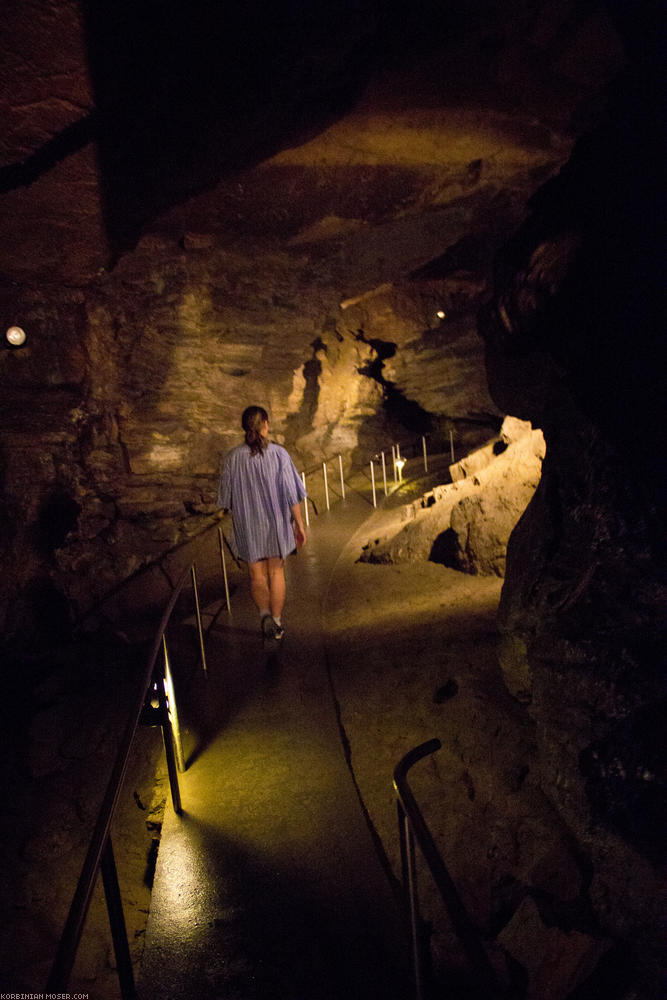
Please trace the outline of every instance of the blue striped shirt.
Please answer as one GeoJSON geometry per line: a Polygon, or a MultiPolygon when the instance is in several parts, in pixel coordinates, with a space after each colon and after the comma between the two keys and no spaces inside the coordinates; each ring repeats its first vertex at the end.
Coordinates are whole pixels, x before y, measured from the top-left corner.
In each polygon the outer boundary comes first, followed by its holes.
{"type": "Polygon", "coordinates": [[[233,551],[242,559],[253,562],[270,557],[285,557],[296,548],[291,521],[291,507],[306,496],[306,491],[289,454],[282,446],[270,442],[264,451],[253,456],[246,443],[234,448],[224,459],[218,492],[218,506],[232,511],[233,534],[231,542],[233,551]]]}

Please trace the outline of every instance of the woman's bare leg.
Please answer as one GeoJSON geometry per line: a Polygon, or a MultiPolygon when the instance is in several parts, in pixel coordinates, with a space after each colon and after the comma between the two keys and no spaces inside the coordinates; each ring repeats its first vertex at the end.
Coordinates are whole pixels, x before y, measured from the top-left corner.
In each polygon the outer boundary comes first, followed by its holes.
{"type": "Polygon", "coordinates": [[[248,563],[250,582],[251,596],[260,613],[270,612],[272,617],[280,619],[285,602],[286,588],[283,559],[279,557],[272,557],[267,559],[248,563]]]}
{"type": "Polygon", "coordinates": [[[268,558],[268,581],[270,597],[270,608],[271,614],[274,619],[280,619],[285,602],[286,590],[286,585],[284,569],[284,560],[279,557],[268,558]]]}
{"type": "Polygon", "coordinates": [[[271,597],[269,587],[269,560],[264,559],[254,562],[248,562],[251,596],[260,614],[268,612],[271,607],[271,597]]]}

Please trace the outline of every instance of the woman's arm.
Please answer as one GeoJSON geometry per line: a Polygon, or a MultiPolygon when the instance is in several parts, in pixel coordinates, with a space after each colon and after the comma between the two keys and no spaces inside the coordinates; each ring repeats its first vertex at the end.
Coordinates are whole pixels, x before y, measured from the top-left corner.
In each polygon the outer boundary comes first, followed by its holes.
{"type": "Polygon", "coordinates": [[[306,541],[306,534],[304,528],[302,519],[300,503],[296,503],[290,507],[292,518],[292,527],[297,548],[302,547],[306,541]]]}

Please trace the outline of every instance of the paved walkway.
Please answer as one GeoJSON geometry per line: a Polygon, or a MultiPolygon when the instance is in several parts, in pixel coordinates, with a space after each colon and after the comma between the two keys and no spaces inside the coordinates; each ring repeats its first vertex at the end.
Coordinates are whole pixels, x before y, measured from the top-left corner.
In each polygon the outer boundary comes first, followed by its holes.
{"type": "Polygon", "coordinates": [[[186,998],[237,1000],[403,1000],[411,995],[406,937],[393,891],[378,859],[345,758],[325,661],[322,619],[328,586],[338,554],[350,535],[373,511],[366,498],[352,491],[347,500],[312,520],[307,547],[288,561],[288,596],[284,621],[287,633],[279,656],[263,649],[247,587],[243,582],[233,598],[231,618],[224,609],[208,637],[208,679],[194,673],[181,712],[188,769],[182,776],[183,817],[175,816],[168,802],[158,859],[143,963],[138,985],[141,1000],[180,1000],[186,998]]]}

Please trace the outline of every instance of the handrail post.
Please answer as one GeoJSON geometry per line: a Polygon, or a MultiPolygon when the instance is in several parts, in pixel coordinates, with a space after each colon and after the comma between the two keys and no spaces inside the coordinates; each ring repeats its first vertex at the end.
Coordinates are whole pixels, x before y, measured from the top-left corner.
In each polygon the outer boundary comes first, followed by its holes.
{"type": "Polygon", "coordinates": [[[111,771],[67,917],[50,970],[46,988],[47,993],[64,992],[68,985],[93,893],[114,814],[128,766],[129,753],[141,718],[149,686],[156,684],[174,811],[180,815],[182,811],[171,724],[168,711],[164,677],[157,666],[160,645],[164,645],[164,632],[186,580],[189,567],[185,566],[178,578],[154,636],[139,692],[139,698],[128,720],[111,771]]]}
{"type": "MultiPolygon", "coordinates": [[[[310,522],[309,521],[308,499],[307,495],[304,499],[304,510],[306,526],[308,527],[310,522]]],[[[306,479],[305,470],[301,474],[301,479],[305,490],[306,488],[306,479]]]]}
{"type": "Polygon", "coordinates": [[[177,765],[174,747],[174,736],[168,706],[164,675],[157,678],[157,688],[161,719],[161,725],[167,765],[168,774],[174,812],[178,815],[182,814],[182,809],[177,765]]]}
{"type": "Polygon", "coordinates": [[[415,986],[415,1000],[423,1000],[423,959],[422,938],[420,922],[415,849],[414,837],[411,829],[409,820],[399,799],[397,805],[400,849],[406,908],[408,912],[411,938],[413,970],[415,986]]]}
{"type": "Polygon", "coordinates": [[[404,756],[394,770],[394,787],[400,803],[410,825],[410,834],[416,839],[449,914],[454,929],[467,955],[471,968],[490,1000],[501,995],[502,991],[497,975],[484,948],[481,934],[469,916],[427,826],[407,780],[407,772],[417,762],[440,748],[440,740],[432,739],[414,749],[404,756]]]}
{"type": "Polygon", "coordinates": [[[207,664],[204,643],[201,616],[196,573],[196,564],[192,563],[190,568],[195,606],[195,612],[199,639],[200,651],[203,672],[205,677],[207,677],[207,664]]]}
{"type": "Polygon", "coordinates": [[[323,477],[325,492],[326,507],[329,512],[330,509],[329,492],[328,488],[327,469],[327,465],[326,460],[323,464],[323,477]]]}
{"type": "Polygon", "coordinates": [[[186,770],[182,744],[177,704],[171,671],[165,634],[163,632],[164,682],[164,689],[166,697],[165,708],[165,713],[170,726],[177,765],[180,773],[186,770]]]}
{"type": "Polygon", "coordinates": [[[340,480],[341,484],[341,489],[342,499],[345,499],[345,485],[343,469],[342,455],[339,453],[338,459],[339,459],[340,480]]]}
{"type": "Polygon", "coordinates": [[[231,614],[230,597],[228,579],[224,549],[224,537],[222,527],[218,526],[219,543],[222,569],[225,592],[227,611],[231,614]]]}
{"type": "Polygon", "coordinates": [[[132,962],[128,943],[127,932],[110,833],[106,840],[100,860],[100,864],[117,968],[117,973],[123,1000],[136,1000],[136,990],[132,962]]]}

